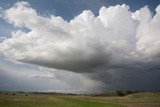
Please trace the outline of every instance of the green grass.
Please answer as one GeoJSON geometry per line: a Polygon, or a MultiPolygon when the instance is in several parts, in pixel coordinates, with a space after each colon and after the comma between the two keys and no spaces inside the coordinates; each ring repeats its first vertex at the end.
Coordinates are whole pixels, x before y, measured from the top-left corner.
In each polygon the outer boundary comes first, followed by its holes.
{"type": "Polygon", "coordinates": [[[12,93],[4,94],[6,93],[0,93],[0,107],[127,107],[127,105],[137,104],[140,105],[153,105],[156,107],[160,107],[160,93],[156,93],[145,92],[141,93],[137,93],[129,95],[123,97],[115,96],[116,95],[110,96],[112,95],[107,96],[101,95],[103,96],[97,95],[99,96],[83,95],[74,95],[58,94],[54,94],[30,93],[27,94],[29,96],[25,96],[26,94],[24,93],[16,93],[16,95],[12,95],[12,93]]]}
{"type": "Polygon", "coordinates": [[[26,97],[24,93],[16,93],[16,95],[12,95],[11,93],[6,95],[3,93],[1,93],[0,96],[0,107],[125,107],[121,105],[108,103],[104,102],[100,102],[85,100],[78,99],[68,95],[61,95],[39,94],[29,94],[26,97]]]}
{"type": "MultiPolygon", "coordinates": [[[[128,95],[123,97],[115,96],[108,96],[110,97],[104,96],[98,96],[94,97],[86,96],[81,97],[81,99],[86,100],[103,102],[112,103],[116,103],[124,105],[129,105],[133,104],[140,105],[144,105],[153,106],[160,107],[160,92],[155,93],[147,92],[142,92],[140,93],[136,93],[128,95]]],[[[74,97],[79,99],[79,97],[76,96],[74,97]]]]}

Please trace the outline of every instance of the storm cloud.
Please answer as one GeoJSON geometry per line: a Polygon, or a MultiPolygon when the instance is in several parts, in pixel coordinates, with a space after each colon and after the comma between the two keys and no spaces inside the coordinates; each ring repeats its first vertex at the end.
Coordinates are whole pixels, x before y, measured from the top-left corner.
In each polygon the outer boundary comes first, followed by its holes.
{"type": "MultiPolygon", "coordinates": [[[[147,6],[143,7],[135,12],[131,12],[128,5],[119,5],[107,7],[101,7],[99,11],[99,15],[95,16],[90,10],[84,10],[81,14],[77,16],[73,19],[69,21],[64,20],[62,17],[53,15],[45,16],[39,14],[26,2],[17,2],[14,6],[9,8],[5,10],[1,9],[1,17],[5,19],[8,23],[12,24],[20,30],[13,31],[10,38],[5,38],[0,44],[0,52],[10,59],[20,62],[33,64],[37,65],[56,69],[60,72],[64,70],[77,73],[81,73],[91,79],[105,83],[101,90],[119,90],[123,89],[138,90],[136,89],[143,90],[143,89],[150,90],[160,90],[160,84],[158,83],[160,74],[160,27],[160,4],[155,10],[157,14],[153,15],[147,6]],[[28,29],[27,31],[21,30],[24,28],[28,29]]],[[[31,77],[40,77],[35,75],[31,77]]]]}

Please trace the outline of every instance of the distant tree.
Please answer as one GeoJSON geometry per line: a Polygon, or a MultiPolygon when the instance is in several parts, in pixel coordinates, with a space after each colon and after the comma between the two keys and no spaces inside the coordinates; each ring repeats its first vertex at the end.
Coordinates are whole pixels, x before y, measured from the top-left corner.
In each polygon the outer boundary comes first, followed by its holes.
{"type": "Polygon", "coordinates": [[[131,91],[126,91],[127,96],[129,94],[133,94],[135,92],[131,91]]]}
{"type": "Polygon", "coordinates": [[[121,96],[125,96],[125,93],[122,91],[117,91],[117,95],[121,96]]]}

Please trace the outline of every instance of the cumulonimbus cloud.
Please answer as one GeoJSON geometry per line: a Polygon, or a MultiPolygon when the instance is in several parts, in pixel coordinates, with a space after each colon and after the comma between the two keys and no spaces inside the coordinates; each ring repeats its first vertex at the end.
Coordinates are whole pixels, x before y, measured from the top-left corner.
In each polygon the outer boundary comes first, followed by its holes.
{"type": "MultiPolygon", "coordinates": [[[[0,43],[0,52],[6,56],[14,60],[26,63],[29,63],[43,66],[57,69],[61,69],[74,72],[84,72],[96,74],[96,75],[89,76],[94,79],[98,79],[109,82],[109,80],[113,82],[116,76],[117,72],[117,70],[121,72],[120,76],[123,77],[126,71],[133,71],[133,72],[127,72],[126,75],[130,75],[135,72],[132,69],[136,70],[136,72],[145,70],[146,71],[159,66],[160,60],[159,62],[160,50],[159,51],[160,43],[160,4],[156,9],[156,13],[153,17],[152,14],[147,6],[140,9],[135,12],[131,12],[126,4],[121,5],[111,6],[107,8],[103,6],[99,11],[99,15],[95,16],[90,10],[84,10],[81,14],[77,16],[73,19],[68,22],[59,16],[51,15],[47,17],[42,16],[37,13],[27,2],[18,2],[12,7],[6,10],[1,10],[3,14],[1,16],[8,22],[19,28],[19,30],[12,32],[11,38],[7,38],[0,43]],[[105,70],[107,71],[107,75],[112,75],[108,78],[101,78],[105,70]],[[22,28],[26,28],[30,30],[26,32],[21,30],[22,28]],[[114,71],[116,73],[112,74],[114,71]],[[150,65],[148,69],[148,65],[150,65]],[[146,69],[142,68],[146,67],[146,69]]],[[[139,79],[143,73],[141,72],[139,79]]]]}

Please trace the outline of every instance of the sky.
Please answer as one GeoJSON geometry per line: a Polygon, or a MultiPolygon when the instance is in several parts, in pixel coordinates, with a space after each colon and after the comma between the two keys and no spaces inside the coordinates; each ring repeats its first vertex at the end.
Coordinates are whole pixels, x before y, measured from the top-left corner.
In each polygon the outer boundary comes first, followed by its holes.
{"type": "Polygon", "coordinates": [[[160,91],[160,49],[160,0],[77,0],[26,0],[22,1],[14,0],[0,0],[0,91],[18,91],[51,92],[74,93],[95,93],[120,90],[156,91],[160,91]]]}

